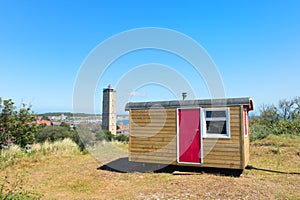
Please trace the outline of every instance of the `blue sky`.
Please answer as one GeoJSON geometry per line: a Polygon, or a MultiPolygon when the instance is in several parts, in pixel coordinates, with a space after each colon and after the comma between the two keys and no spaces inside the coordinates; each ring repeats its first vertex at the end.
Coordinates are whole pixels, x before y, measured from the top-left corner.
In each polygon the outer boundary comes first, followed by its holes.
{"type": "MultiPolygon", "coordinates": [[[[223,81],[227,97],[238,97],[249,96],[253,98],[257,106],[264,104],[276,104],[281,99],[299,96],[300,75],[300,2],[295,0],[287,1],[233,1],[94,1],[32,1],[0,0],[0,96],[4,99],[13,99],[18,106],[22,102],[32,104],[33,110],[40,113],[51,111],[72,111],[72,107],[74,84],[81,65],[95,47],[105,40],[121,32],[132,29],[147,27],[159,27],[171,29],[182,33],[192,38],[206,50],[216,64],[223,81]]],[[[145,50],[141,52],[134,52],[124,56],[115,62],[99,80],[95,95],[95,112],[101,112],[101,98],[102,88],[110,83],[114,86],[127,71],[141,64],[154,62],[166,64],[182,75],[197,89],[196,98],[210,98],[209,94],[201,77],[197,77],[191,67],[181,59],[169,53],[152,50],[145,50]]],[[[137,101],[160,100],[168,100],[176,98],[168,89],[155,84],[145,86],[138,89],[139,94],[131,99],[137,101]]],[[[125,105],[118,105],[118,112],[122,113],[125,105]]]]}

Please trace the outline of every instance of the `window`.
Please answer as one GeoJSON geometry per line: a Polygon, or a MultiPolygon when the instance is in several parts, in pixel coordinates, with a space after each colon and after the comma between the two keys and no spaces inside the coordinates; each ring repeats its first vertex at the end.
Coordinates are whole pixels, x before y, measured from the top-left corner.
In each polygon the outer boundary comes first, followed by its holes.
{"type": "Polygon", "coordinates": [[[203,110],[203,114],[202,118],[203,120],[203,124],[202,126],[204,130],[203,131],[203,137],[206,138],[230,138],[230,117],[229,108],[204,108],[203,110]]]}

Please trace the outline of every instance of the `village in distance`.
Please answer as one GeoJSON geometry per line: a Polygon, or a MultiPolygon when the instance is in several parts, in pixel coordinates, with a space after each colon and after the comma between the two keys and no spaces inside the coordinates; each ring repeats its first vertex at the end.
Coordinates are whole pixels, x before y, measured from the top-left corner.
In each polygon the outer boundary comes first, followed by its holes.
{"type": "MultiPolygon", "coordinates": [[[[36,118],[36,123],[39,124],[44,124],[47,126],[59,126],[66,125],[70,126],[70,130],[74,130],[77,125],[81,123],[102,124],[102,115],[98,114],[73,113],[69,112],[52,112],[48,113],[38,114],[36,118]]],[[[127,115],[117,115],[116,118],[116,133],[119,134],[129,135],[129,116],[127,115]]]]}

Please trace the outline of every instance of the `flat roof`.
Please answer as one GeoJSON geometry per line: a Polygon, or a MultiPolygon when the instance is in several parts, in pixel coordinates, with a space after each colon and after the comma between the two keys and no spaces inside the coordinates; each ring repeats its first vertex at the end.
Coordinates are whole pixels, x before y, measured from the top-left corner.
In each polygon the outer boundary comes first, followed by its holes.
{"type": "Polygon", "coordinates": [[[141,109],[160,108],[174,108],[195,107],[212,107],[233,106],[239,106],[241,105],[247,107],[249,112],[249,110],[253,110],[253,102],[252,98],[248,97],[244,97],[240,98],[230,98],[214,99],[192,100],[184,100],[162,101],[140,102],[131,102],[127,103],[125,107],[125,111],[129,111],[131,109],[141,109]]]}

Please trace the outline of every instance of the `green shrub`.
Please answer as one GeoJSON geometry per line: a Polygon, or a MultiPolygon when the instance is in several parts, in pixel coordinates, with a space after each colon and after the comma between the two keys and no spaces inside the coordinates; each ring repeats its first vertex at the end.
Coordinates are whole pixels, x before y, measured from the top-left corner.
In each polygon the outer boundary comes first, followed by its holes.
{"type": "Polygon", "coordinates": [[[120,134],[115,137],[115,138],[117,141],[124,142],[128,142],[129,141],[129,137],[123,134],[120,134]]]}
{"type": "Polygon", "coordinates": [[[262,139],[267,137],[267,136],[271,134],[276,135],[296,135],[294,136],[300,135],[300,120],[293,121],[291,120],[279,120],[275,122],[271,123],[266,123],[258,118],[256,118],[251,120],[250,125],[250,137],[251,141],[254,141],[258,139],[262,139]]]}
{"type": "Polygon", "coordinates": [[[48,140],[49,141],[53,142],[58,140],[62,140],[66,138],[71,138],[73,137],[73,133],[70,131],[68,127],[50,126],[46,126],[36,133],[35,132],[35,136],[36,142],[41,143],[42,143],[48,140]]]}
{"type": "Polygon", "coordinates": [[[97,132],[96,130],[95,137],[96,135],[96,140],[101,141],[105,141],[103,140],[107,141],[111,141],[115,139],[115,137],[110,131],[104,130],[98,130],[97,132]]]}
{"type": "Polygon", "coordinates": [[[72,136],[71,137],[72,140],[78,145],[81,152],[86,153],[84,152],[85,150],[85,146],[82,140],[79,136],[77,132],[73,132],[72,136]]]}
{"type": "Polygon", "coordinates": [[[276,135],[288,134],[295,135],[300,135],[300,121],[298,120],[299,121],[283,120],[278,121],[278,122],[271,125],[271,129],[273,134],[276,135]]]}
{"type": "Polygon", "coordinates": [[[267,137],[271,132],[271,129],[269,128],[265,125],[264,125],[257,123],[252,123],[250,126],[250,141],[254,141],[259,139],[263,139],[267,137]]]}
{"type": "Polygon", "coordinates": [[[15,106],[15,103],[10,99],[2,101],[0,96],[0,149],[2,148],[2,144],[13,143],[18,145],[24,147],[28,144],[34,143],[34,133],[40,128],[34,124],[35,116],[31,110],[31,106],[27,107],[26,104],[22,104],[18,110],[15,106]]]}

